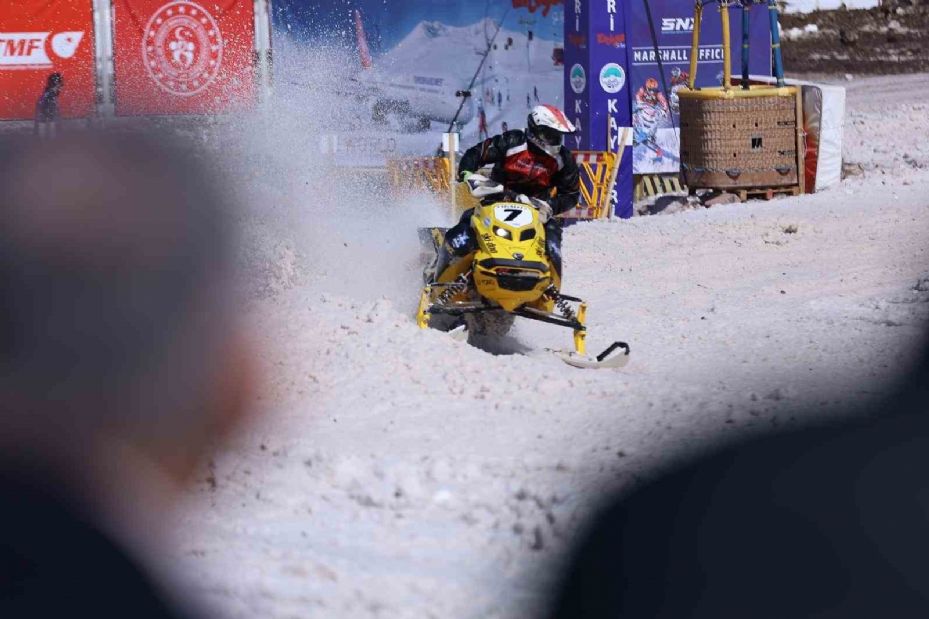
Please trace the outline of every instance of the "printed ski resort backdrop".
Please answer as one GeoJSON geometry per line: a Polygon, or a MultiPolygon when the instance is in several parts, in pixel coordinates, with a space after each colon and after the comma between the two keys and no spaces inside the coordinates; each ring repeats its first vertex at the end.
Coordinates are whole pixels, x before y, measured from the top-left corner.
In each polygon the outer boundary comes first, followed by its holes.
{"type": "MultiPolygon", "coordinates": [[[[459,108],[463,148],[507,128],[524,128],[528,109],[540,102],[562,106],[580,130],[567,144],[575,150],[617,150],[634,142],[633,154],[624,153],[613,200],[618,215],[632,216],[632,173],[675,172],[679,165],[676,92],[687,79],[693,21],[693,0],[649,0],[665,76],[662,83],[643,0],[485,0],[345,0],[339,3],[319,0],[275,0],[274,19],[276,89],[299,94],[317,86],[310,64],[324,62],[336,100],[351,102],[332,121],[330,133],[323,138],[322,146],[336,161],[354,165],[383,165],[386,158],[435,153],[439,134],[447,129],[459,108]],[[476,74],[472,97],[462,102],[456,93],[466,89],[476,74]],[[645,87],[651,77],[659,84],[657,91],[645,87]]],[[[718,10],[713,6],[705,8],[697,84],[704,86],[719,84],[722,72],[722,39],[718,10]]],[[[770,75],[770,50],[766,6],[751,9],[751,72],[770,75]]],[[[733,70],[739,71],[741,10],[732,8],[733,70]]]]}
{"type": "Polygon", "coordinates": [[[60,112],[63,117],[83,117],[93,113],[95,97],[93,9],[91,0],[19,0],[15,2],[0,2],[0,119],[33,119],[37,101],[43,90],[48,77],[53,72],[61,72],[64,84],[59,100],[60,112]]]}
{"type": "Polygon", "coordinates": [[[462,102],[456,93],[467,89],[473,76],[477,76],[470,98],[466,100],[457,119],[462,128],[462,147],[466,148],[483,136],[498,134],[505,128],[524,128],[529,109],[541,101],[562,106],[564,8],[560,0],[365,0],[333,2],[329,0],[274,0],[275,91],[299,100],[323,81],[337,95],[331,133],[323,142],[337,160],[357,165],[382,165],[387,157],[434,154],[440,143],[440,134],[448,128],[462,102]],[[490,49],[482,67],[482,53],[490,49]]]}
{"type": "Polygon", "coordinates": [[[255,95],[254,70],[254,8],[251,0],[230,0],[197,3],[187,0],[114,0],[114,65],[117,114],[207,114],[232,110],[253,104],[255,95]]]}

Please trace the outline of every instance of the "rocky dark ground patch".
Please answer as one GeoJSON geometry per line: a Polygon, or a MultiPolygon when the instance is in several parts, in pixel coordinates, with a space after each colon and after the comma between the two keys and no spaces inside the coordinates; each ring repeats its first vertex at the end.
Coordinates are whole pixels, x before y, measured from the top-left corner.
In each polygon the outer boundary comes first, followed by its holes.
{"type": "Polygon", "coordinates": [[[929,0],[885,0],[880,6],[871,9],[819,11],[805,14],[781,14],[782,30],[788,35],[783,43],[785,69],[789,73],[849,73],[854,75],[929,72],[929,0]],[[818,30],[792,36],[788,31],[794,28],[802,29],[814,23],[818,30]]]}

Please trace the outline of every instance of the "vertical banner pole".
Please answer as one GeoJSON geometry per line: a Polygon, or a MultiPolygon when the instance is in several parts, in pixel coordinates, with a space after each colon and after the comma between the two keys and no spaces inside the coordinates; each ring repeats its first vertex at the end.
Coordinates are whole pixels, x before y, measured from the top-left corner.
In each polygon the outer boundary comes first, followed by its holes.
{"type": "Polygon", "coordinates": [[[806,193],[806,172],[805,168],[806,146],[806,136],[804,128],[803,99],[803,91],[802,87],[798,85],[796,95],[796,119],[797,135],[796,142],[798,179],[800,187],[800,194],[806,193]]]}
{"type": "MultiPolygon", "coordinates": [[[[721,17],[722,31],[723,57],[723,69],[724,79],[723,86],[726,91],[731,90],[731,45],[730,34],[729,3],[725,0],[720,0],[719,7],[721,17]]],[[[774,3],[774,0],[769,1],[774,3]]]]}
{"type": "Polygon", "coordinates": [[[694,12],[694,20],[692,38],[692,43],[690,59],[689,83],[688,85],[690,90],[695,90],[699,48],[700,34],[700,30],[702,18],[703,5],[701,0],[696,0],[694,12]]]}
{"type": "Polygon", "coordinates": [[[458,211],[457,198],[457,154],[459,134],[455,132],[443,133],[443,146],[446,147],[446,155],[448,167],[448,171],[449,193],[450,197],[449,203],[453,222],[456,219],[458,211]]]}
{"type": "Polygon", "coordinates": [[[271,72],[270,60],[271,56],[270,0],[254,0],[254,23],[255,53],[257,61],[258,95],[259,105],[263,106],[267,104],[270,98],[271,72]]]}
{"type": "Polygon", "coordinates": [[[776,0],[768,0],[772,48],[774,60],[775,75],[778,87],[784,87],[785,85],[782,56],[781,51],[778,12],[776,0]]]}
{"type": "Polygon", "coordinates": [[[113,83],[113,38],[111,4],[109,0],[93,0],[95,65],[96,69],[96,81],[99,92],[99,98],[97,102],[97,115],[105,118],[113,116],[114,108],[113,83]]]}
{"type": "MultiPolygon", "coordinates": [[[[613,165],[610,177],[605,190],[609,193],[615,185],[616,181],[622,161],[623,154],[625,153],[625,145],[631,142],[631,127],[623,127],[620,142],[620,149],[614,155],[613,165]]],[[[608,197],[606,201],[607,213],[607,219],[613,219],[614,213],[611,199],[608,197]]],[[[632,151],[630,146],[629,151],[629,158],[632,159],[632,151]]]]}
{"type": "Polygon", "coordinates": [[[743,0],[742,5],[742,41],[741,68],[742,74],[741,83],[741,87],[744,91],[749,89],[750,30],[750,16],[749,12],[750,4],[750,0],[743,0]]]}

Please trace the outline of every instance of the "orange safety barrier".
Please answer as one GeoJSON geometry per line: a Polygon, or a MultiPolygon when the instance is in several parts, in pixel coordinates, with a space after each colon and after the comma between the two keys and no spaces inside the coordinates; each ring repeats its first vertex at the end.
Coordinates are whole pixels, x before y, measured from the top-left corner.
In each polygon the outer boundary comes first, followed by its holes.
{"type": "Polygon", "coordinates": [[[574,155],[579,169],[580,191],[580,201],[575,210],[564,213],[563,217],[574,219],[596,219],[608,215],[611,201],[612,184],[615,180],[615,167],[618,163],[619,159],[616,153],[604,151],[575,151],[574,155]]]}
{"type": "Polygon", "coordinates": [[[401,195],[412,192],[425,191],[440,194],[447,193],[450,187],[449,160],[444,157],[406,157],[388,160],[387,164],[388,180],[391,193],[395,195],[401,195]]]}
{"type": "MultiPolygon", "coordinates": [[[[561,216],[568,219],[596,219],[609,215],[612,188],[619,159],[618,153],[595,151],[575,151],[574,155],[579,168],[580,198],[578,206],[561,216]]],[[[448,197],[450,187],[449,160],[444,157],[406,157],[387,161],[388,182],[391,194],[396,198],[412,192],[431,192],[444,198],[448,197]]],[[[474,199],[461,187],[457,187],[457,206],[460,211],[474,206],[474,199]]]]}

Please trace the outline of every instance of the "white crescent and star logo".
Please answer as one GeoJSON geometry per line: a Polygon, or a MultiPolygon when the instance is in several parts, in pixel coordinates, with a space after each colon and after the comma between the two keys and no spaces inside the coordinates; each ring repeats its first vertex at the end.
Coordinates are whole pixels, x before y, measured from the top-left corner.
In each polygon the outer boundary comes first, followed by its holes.
{"type": "Polygon", "coordinates": [[[215,80],[219,73],[222,61],[223,43],[220,31],[214,19],[202,6],[187,0],[179,0],[164,5],[152,15],[145,28],[142,45],[143,60],[150,76],[160,89],[177,96],[190,96],[200,92],[215,80]]]}

